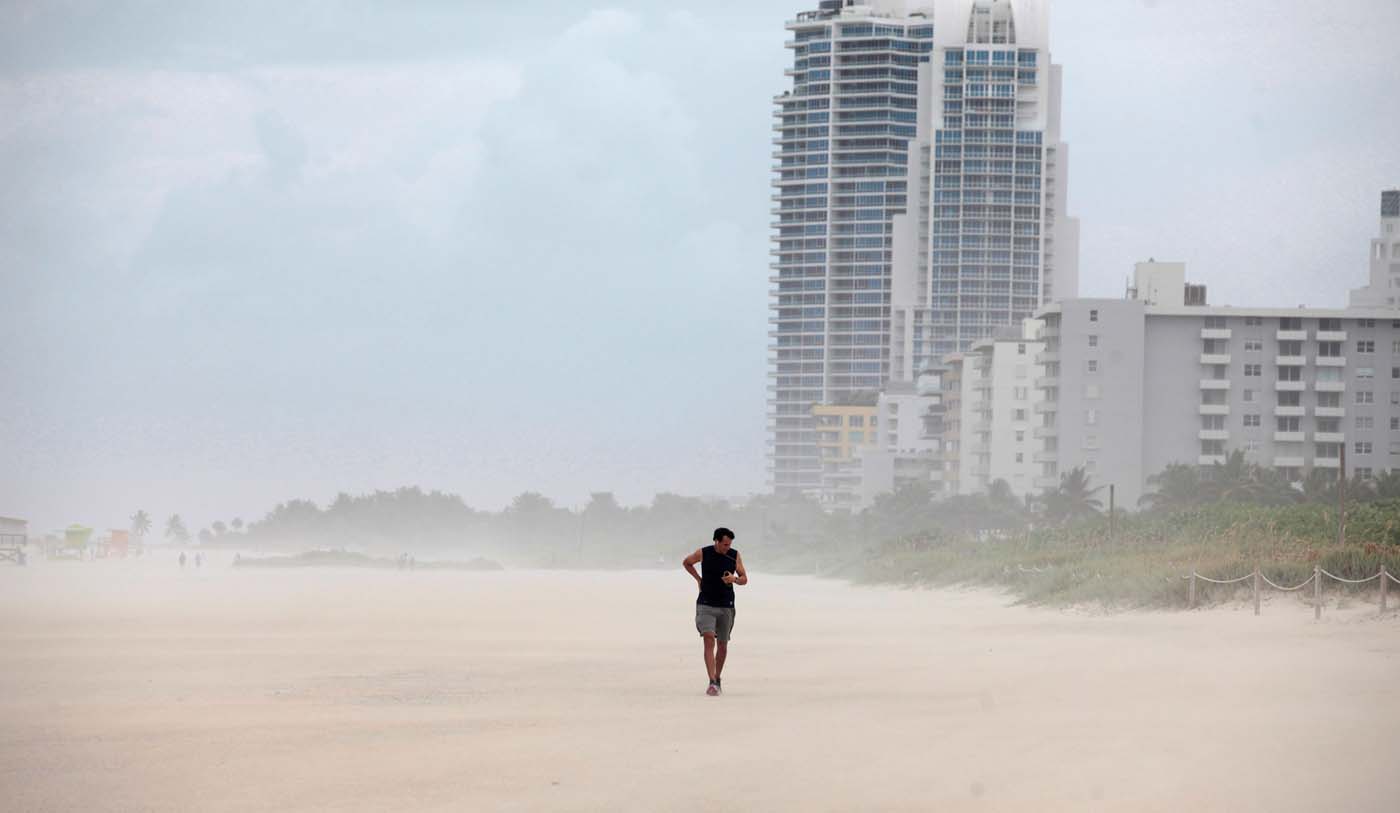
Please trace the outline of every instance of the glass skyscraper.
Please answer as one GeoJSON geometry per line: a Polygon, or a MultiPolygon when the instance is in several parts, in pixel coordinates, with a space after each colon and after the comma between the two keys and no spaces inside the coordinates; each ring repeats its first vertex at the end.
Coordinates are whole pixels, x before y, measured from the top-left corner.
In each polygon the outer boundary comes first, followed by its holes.
{"type": "Polygon", "coordinates": [[[768,414],[771,482],[777,494],[815,491],[823,470],[812,406],[871,397],[894,381],[910,382],[929,364],[1029,315],[1045,300],[1076,294],[1077,226],[1064,212],[1066,153],[1059,139],[1059,68],[1049,63],[1045,3],[1032,0],[953,0],[935,5],[895,0],[827,0],[789,22],[792,88],[776,98],[776,194],[768,414]]]}

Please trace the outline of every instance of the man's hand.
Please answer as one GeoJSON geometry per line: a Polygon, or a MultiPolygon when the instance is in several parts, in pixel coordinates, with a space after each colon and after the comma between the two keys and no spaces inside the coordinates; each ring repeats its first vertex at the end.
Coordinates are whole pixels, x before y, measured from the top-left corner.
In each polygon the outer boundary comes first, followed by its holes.
{"type": "Polygon", "coordinates": [[[725,584],[730,585],[734,584],[738,578],[733,573],[729,572],[725,572],[722,577],[722,580],[725,584]]]}

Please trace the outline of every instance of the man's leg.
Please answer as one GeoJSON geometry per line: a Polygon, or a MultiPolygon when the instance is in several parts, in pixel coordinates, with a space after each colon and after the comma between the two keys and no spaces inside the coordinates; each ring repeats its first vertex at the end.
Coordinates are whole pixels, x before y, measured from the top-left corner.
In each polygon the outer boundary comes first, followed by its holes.
{"type": "Polygon", "coordinates": [[[718,675],[715,648],[716,641],[714,632],[704,632],[703,639],[704,658],[708,676],[712,683],[718,675]]]}
{"type": "Polygon", "coordinates": [[[713,677],[717,680],[721,678],[727,654],[728,641],[716,641],[717,648],[714,659],[713,677]]]}

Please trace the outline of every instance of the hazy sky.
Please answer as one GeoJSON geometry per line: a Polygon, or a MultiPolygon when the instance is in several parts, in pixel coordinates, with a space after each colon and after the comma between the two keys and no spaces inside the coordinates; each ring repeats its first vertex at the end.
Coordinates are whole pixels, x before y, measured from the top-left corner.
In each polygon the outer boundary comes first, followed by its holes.
{"type": "MultiPolygon", "coordinates": [[[[496,509],[527,488],[576,505],[597,489],[640,503],[659,490],[735,495],[763,489],[772,94],[785,88],[784,20],[814,2],[494,3],[182,2],[0,2],[0,515],[28,516],[41,531],[73,521],[117,527],[138,507],[163,517],[178,510],[194,528],[235,516],[253,520],[278,500],[417,484],[460,493],[473,505],[496,509]]],[[[1051,11],[1054,58],[1065,66],[1065,135],[1071,146],[1068,209],[1082,219],[1082,293],[1118,297],[1135,259],[1183,259],[1217,304],[1341,306],[1347,288],[1363,284],[1381,187],[1400,187],[1400,2],[1327,4],[1297,0],[1058,0],[1051,11]]]]}

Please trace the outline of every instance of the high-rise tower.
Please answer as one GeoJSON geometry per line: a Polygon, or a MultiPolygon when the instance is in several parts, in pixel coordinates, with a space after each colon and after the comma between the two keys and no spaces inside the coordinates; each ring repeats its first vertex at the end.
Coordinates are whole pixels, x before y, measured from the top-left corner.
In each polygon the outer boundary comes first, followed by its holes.
{"type": "Polygon", "coordinates": [[[1049,299],[1075,295],[1077,286],[1077,223],[1064,215],[1067,151],[1059,139],[1060,69],[1050,63],[1045,0],[953,0],[932,4],[918,0],[825,0],[790,22],[793,88],[777,97],[777,195],[769,409],[771,483],[779,494],[818,489],[823,468],[812,407],[882,390],[891,380],[909,381],[936,359],[1020,321],[1049,299]]]}

